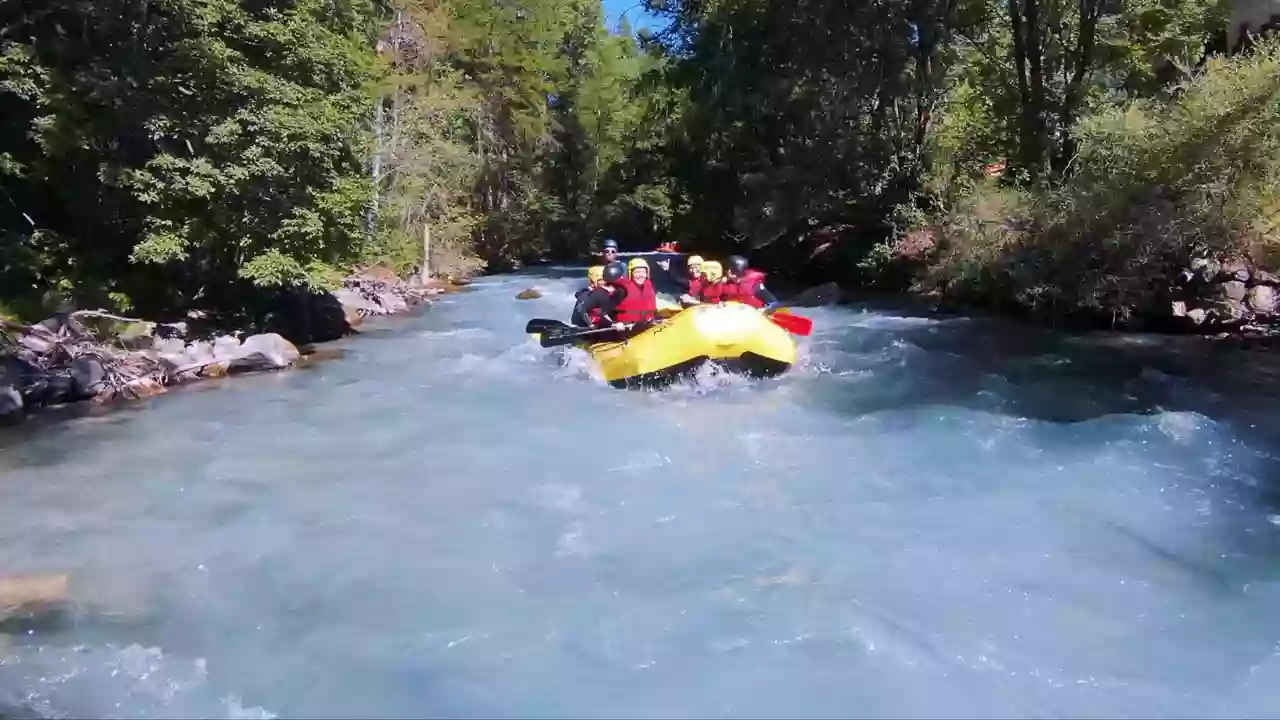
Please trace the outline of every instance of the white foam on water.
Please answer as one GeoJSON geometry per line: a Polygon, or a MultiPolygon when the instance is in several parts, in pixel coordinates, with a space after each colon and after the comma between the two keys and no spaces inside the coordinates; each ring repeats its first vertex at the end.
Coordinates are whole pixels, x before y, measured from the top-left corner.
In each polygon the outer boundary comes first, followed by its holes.
{"type": "Polygon", "coordinates": [[[299,372],[239,379],[212,392],[175,393],[106,422],[69,423],[6,448],[0,512],[0,568],[68,568],[90,585],[124,588],[128,603],[86,590],[92,611],[46,636],[21,637],[0,651],[0,697],[49,715],[141,717],[700,716],[873,717],[1262,717],[1280,703],[1274,656],[1280,636],[1274,566],[1280,511],[1267,503],[1280,440],[1262,432],[1266,395],[1233,396],[1148,368],[1096,371],[1094,356],[983,323],[834,308],[796,310],[815,319],[815,335],[799,340],[801,362],[780,379],[752,380],[707,368],[661,392],[610,389],[582,350],[541,348],[522,331],[530,317],[567,318],[580,271],[571,277],[492,277],[375,337],[346,341],[346,356],[299,372]],[[545,291],[540,300],[516,301],[513,294],[533,284],[545,291]]]}

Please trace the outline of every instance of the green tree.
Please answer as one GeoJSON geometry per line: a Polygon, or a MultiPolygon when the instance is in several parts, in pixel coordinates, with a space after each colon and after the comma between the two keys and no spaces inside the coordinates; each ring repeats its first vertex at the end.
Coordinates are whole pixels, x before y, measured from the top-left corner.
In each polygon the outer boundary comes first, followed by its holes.
{"type": "Polygon", "coordinates": [[[52,1],[31,12],[9,4],[2,15],[5,63],[0,66],[0,111],[6,119],[0,139],[0,184],[8,201],[3,218],[4,234],[21,252],[33,290],[67,286],[87,299],[111,292],[119,304],[130,298],[149,311],[185,306],[244,280],[263,285],[324,283],[367,241],[359,221],[369,196],[365,168],[370,101],[367,85],[380,72],[372,47],[380,9],[368,0],[300,0],[257,7],[227,0],[179,0],[143,5],[116,0],[90,3],[52,1]]]}

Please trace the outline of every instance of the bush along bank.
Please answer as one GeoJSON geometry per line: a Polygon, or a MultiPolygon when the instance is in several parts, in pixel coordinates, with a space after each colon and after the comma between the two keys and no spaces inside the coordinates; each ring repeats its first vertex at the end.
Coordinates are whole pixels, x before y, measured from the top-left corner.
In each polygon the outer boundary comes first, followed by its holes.
{"type": "Polygon", "coordinates": [[[1081,121],[1073,131],[1078,144],[1068,175],[1030,186],[1010,178],[969,179],[943,195],[948,199],[916,227],[929,243],[908,243],[908,235],[891,248],[895,262],[915,265],[913,290],[935,297],[943,309],[981,308],[1057,325],[1113,329],[1210,333],[1260,331],[1277,324],[1275,271],[1280,264],[1280,46],[1273,44],[1251,55],[1215,59],[1170,99],[1138,101],[1100,111],[1081,121]]]}
{"type": "Polygon", "coordinates": [[[187,319],[174,322],[152,322],[96,310],[64,312],[32,325],[0,318],[0,423],[12,423],[41,408],[83,401],[106,403],[116,400],[136,400],[162,393],[170,386],[243,373],[285,369],[294,366],[304,356],[297,346],[328,341],[356,332],[366,317],[400,314],[430,302],[429,297],[456,289],[466,281],[417,283],[402,280],[384,269],[377,268],[349,277],[334,293],[298,293],[309,302],[283,305],[268,315],[265,323],[281,330],[247,335],[239,331],[224,334],[199,311],[190,312],[187,319]]]}

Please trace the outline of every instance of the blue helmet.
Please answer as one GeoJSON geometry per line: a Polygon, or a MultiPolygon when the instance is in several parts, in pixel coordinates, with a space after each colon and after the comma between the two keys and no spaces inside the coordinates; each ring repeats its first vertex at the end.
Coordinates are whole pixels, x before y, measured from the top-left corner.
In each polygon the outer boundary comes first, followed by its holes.
{"type": "Polygon", "coordinates": [[[608,238],[603,241],[603,248],[617,250],[618,246],[617,241],[611,238],[608,238]]]}

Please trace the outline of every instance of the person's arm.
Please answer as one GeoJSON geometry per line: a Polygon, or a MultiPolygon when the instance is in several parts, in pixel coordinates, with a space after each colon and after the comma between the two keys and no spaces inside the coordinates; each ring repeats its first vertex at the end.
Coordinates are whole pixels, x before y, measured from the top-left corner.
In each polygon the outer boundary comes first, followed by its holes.
{"type": "Polygon", "coordinates": [[[778,304],[778,299],[765,287],[763,283],[760,283],[755,290],[755,297],[765,303],[766,309],[770,309],[778,304]]]}
{"type": "Polygon", "coordinates": [[[604,315],[611,323],[615,322],[618,315],[618,305],[622,305],[622,301],[627,299],[627,288],[617,284],[613,288],[613,292],[609,293],[608,298],[608,304],[604,306],[604,315]]]}
{"type": "Polygon", "coordinates": [[[615,302],[609,293],[602,289],[593,289],[583,294],[575,305],[571,320],[572,324],[582,327],[594,327],[590,316],[591,312],[598,309],[605,318],[612,322],[611,316],[615,311],[616,306],[615,302]]]}
{"type": "Polygon", "coordinates": [[[570,322],[574,325],[580,327],[591,327],[592,324],[588,313],[594,308],[596,300],[593,300],[593,296],[597,294],[592,291],[579,295],[572,312],[570,322]]]}

